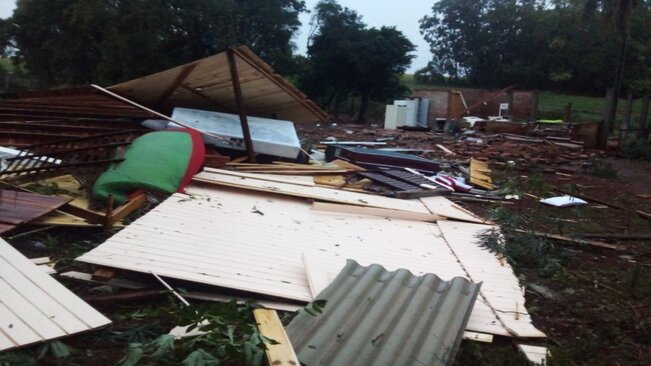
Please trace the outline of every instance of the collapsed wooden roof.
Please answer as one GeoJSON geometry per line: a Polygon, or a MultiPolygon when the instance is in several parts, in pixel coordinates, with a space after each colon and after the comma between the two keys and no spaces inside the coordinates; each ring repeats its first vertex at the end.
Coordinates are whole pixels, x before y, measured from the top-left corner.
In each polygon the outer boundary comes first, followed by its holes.
{"type": "MultiPolygon", "coordinates": [[[[212,56],[157,73],[112,86],[108,89],[120,95],[155,109],[175,107],[183,107],[215,110],[231,113],[237,113],[237,106],[226,51],[212,56]]],[[[233,49],[247,115],[288,120],[295,122],[307,122],[324,121],[328,115],[288,81],[275,73],[271,67],[258,57],[246,46],[233,49]]]]}

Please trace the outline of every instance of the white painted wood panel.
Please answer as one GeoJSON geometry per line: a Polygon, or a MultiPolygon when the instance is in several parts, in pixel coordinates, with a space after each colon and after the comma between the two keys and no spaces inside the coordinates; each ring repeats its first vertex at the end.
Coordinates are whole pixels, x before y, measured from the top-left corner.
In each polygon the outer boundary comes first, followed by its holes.
{"type": "Polygon", "coordinates": [[[495,310],[497,316],[505,327],[515,335],[522,337],[546,337],[543,333],[534,326],[525,306],[524,289],[520,286],[511,266],[503,259],[499,259],[487,249],[480,246],[480,235],[484,234],[495,228],[494,226],[450,221],[441,221],[437,223],[445,239],[452,250],[459,259],[473,282],[483,282],[480,296],[484,297],[489,306],[495,310]]]}
{"type": "Polygon", "coordinates": [[[61,337],[103,326],[111,321],[95,310],[47,274],[40,268],[0,238],[0,350],[4,350],[61,337]]]}
{"type": "Polygon", "coordinates": [[[419,199],[431,213],[449,218],[449,219],[479,223],[486,223],[488,221],[478,216],[458,205],[446,198],[441,196],[434,196],[432,197],[423,197],[419,199]]]}
{"type": "MultiPolygon", "coordinates": [[[[432,223],[354,214],[335,213],[312,210],[309,202],[304,199],[226,187],[201,187],[194,185],[187,189],[192,196],[176,194],[93,250],[80,257],[80,261],[146,273],[152,271],[164,277],[180,279],[308,302],[313,299],[302,257],[304,253],[315,259],[329,283],[338,274],[347,259],[355,259],[363,265],[378,263],[390,270],[406,268],[418,275],[433,273],[448,281],[456,276],[468,276],[441,235],[439,227],[432,223]]],[[[468,330],[503,335],[509,334],[486,304],[478,300],[470,318],[468,330]]]]}
{"type": "Polygon", "coordinates": [[[234,187],[266,192],[273,192],[285,195],[317,199],[325,201],[356,205],[392,209],[412,212],[427,213],[431,212],[421,203],[391,198],[368,194],[359,193],[323,187],[308,187],[295,184],[267,181],[246,177],[236,176],[216,173],[212,172],[202,172],[194,176],[194,181],[217,185],[234,187]]]}

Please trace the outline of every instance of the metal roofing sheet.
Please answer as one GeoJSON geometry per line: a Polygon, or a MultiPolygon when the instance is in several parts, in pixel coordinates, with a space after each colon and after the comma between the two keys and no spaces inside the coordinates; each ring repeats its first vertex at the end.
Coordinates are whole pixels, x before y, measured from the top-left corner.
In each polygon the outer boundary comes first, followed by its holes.
{"type": "Polygon", "coordinates": [[[481,285],[459,277],[445,282],[433,273],[418,277],[403,268],[391,273],[377,263],[365,268],[354,261],[349,260],[343,270],[325,290],[318,295],[317,299],[327,301],[323,312],[315,316],[303,311],[294,318],[286,329],[300,362],[307,365],[447,365],[452,363],[481,285]]]}
{"type": "Polygon", "coordinates": [[[105,317],[31,262],[5,241],[0,238],[0,351],[57,338],[89,330],[109,324],[110,320],[105,317]]]}

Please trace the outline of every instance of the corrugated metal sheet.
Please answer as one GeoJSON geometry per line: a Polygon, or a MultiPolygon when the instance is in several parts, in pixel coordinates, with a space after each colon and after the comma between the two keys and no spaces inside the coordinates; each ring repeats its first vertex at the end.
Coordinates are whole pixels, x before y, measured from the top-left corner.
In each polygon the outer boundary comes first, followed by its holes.
{"type": "MultiPolygon", "coordinates": [[[[162,105],[212,110],[216,108],[222,112],[235,113],[237,108],[226,51],[212,56],[154,74],[109,87],[111,91],[150,107],[158,108],[162,105]]],[[[306,122],[325,121],[327,114],[288,81],[275,73],[272,68],[246,47],[237,47],[234,51],[245,106],[248,114],[252,116],[283,119],[295,122],[306,122]]]]}
{"type": "Polygon", "coordinates": [[[337,277],[316,299],[328,301],[322,313],[315,316],[303,311],[294,318],[286,329],[300,362],[308,366],[319,365],[448,365],[453,362],[467,322],[481,286],[460,277],[445,282],[433,273],[418,277],[404,269],[391,272],[376,264],[364,268],[354,261],[348,261],[345,267],[337,277]]]}
{"type": "Polygon", "coordinates": [[[87,304],[8,244],[0,238],[0,351],[58,338],[104,326],[109,324],[110,320],[87,304]]]}

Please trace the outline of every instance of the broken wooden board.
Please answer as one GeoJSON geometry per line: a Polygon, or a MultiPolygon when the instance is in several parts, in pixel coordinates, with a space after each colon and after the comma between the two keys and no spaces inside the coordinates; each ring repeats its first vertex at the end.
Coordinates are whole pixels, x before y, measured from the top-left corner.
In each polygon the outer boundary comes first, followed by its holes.
{"type": "MultiPolygon", "coordinates": [[[[109,212],[92,209],[86,192],[82,189],[82,185],[72,175],[63,175],[38,181],[36,184],[40,186],[49,187],[56,191],[57,195],[56,197],[69,198],[69,202],[50,214],[35,220],[34,224],[45,225],[68,226],[104,226],[109,227],[118,226],[122,226],[121,220],[142,206],[146,201],[146,195],[143,193],[129,199],[126,203],[121,206],[116,208],[109,212]]],[[[31,184],[23,184],[20,188],[25,189],[31,184]]]]}
{"type": "Polygon", "coordinates": [[[494,311],[502,324],[517,337],[545,337],[544,333],[535,328],[525,306],[525,290],[521,286],[510,265],[480,245],[482,235],[488,234],[497,228],[496,226],[448,221],[436,222],[441,231],[444,238],[463,266],[469,277],[473,282],[483,282],[480,295],[494,311]]]}
{"type": "Polygon", "coordinates": [[[276,311],[267,309],[254,309],[253,312],[261,335],[269,339],[273,339],[277,344],[266,344],[266,354],[269,365],[288,366],[296,366],[300,365],[298,358],[292,346],[288,336],[276,311]]]}
{"type": "MultiPolygon", "coordinates": [[[[559,235],[534,231],[533,234],[537,236],[560,241],[570,244],[581,246],[582,245],[587,245],[607,249],[618,250],[624,249],[623,247],[616,245],[601,242],[590,240],[559,235]]],[[[520,229],[516,229],[515,231],[521,233],[528,233],[528,231],[520,229]]]]}
{"type": "Polygon", "coordinates": [[[470,183],[492,191],[496,187],[492,184],[492,180],[490,176],[491,171],[487,164],[478,160],[470,158],[470,183]]]}
{"type": "Polygon", "coordinates": [[[357,193],[321,187],[307,187],[291,183],[287,183],[267,181],[248,177],[236,176],[221,173],[218,169],[214,169],[209,172],[202,172],[194,176],[193,180],[198,182],[258,191],[315,199],[320,200],[338,203],[398,210],[422,213],[429,213],[428,209],[420,203],[366,194],[357,193]]]}
{"type": "Polygon", "coordinates": [[[211,168],[204,168],[204,172],[216,173],[240,177],[246,177],[266,181],[285,183],[308,186],[315,186],[313,179],[311,177],[297,176],[282,176],[270,174],[258,173],[252,173],[236,171],[223,170],[211,168]]]}
{"type": "Polygon", "coordinates": [[[427,208],[431,213],[448,218],[453,220],[457,220],[478,223],[488,223],[488,220],[483,219],[480,217],[465,209],[444,197],[438,196],[431,197],[423,197],[419,199],[427,208]]]}
{"type": "Polygon", "coordinates": [[[69,202],[71,199],[43,195],[31,193],[6,190],[0,190],[0,223],[4,224],[4,228],[0,233],[10,230],[19,225],[24,224],[55,210],[69,202]]]}
{"type": "Polygon", "coordinates": [[[87,304],[20,253],[5,241],[0,239],[0,351],[6,350],[59,338],[78,333],[87,331],[108,325],[111,321],[87,304]]]}
{"type": "Polygon", "coordinates": [[[537,365],[543,366],[547,364],[547,357],[549,356],[549,352],[547,347],[521,344],[517,344],[518,350],[523,353],[528,360],[534,365],[539,366],[537,365]]]}
{"type": "Polygon", "coordinates": [[[434,214],[428,214],[378,208],[342,204],[338,204],[323,202],[315,202],[311,205],[313,210],[343,214],[360,215],[367,215],[383,217],[391,219],[399,219],[419,221],[432,222],[442,219],[442,217],[434,214]]]}

